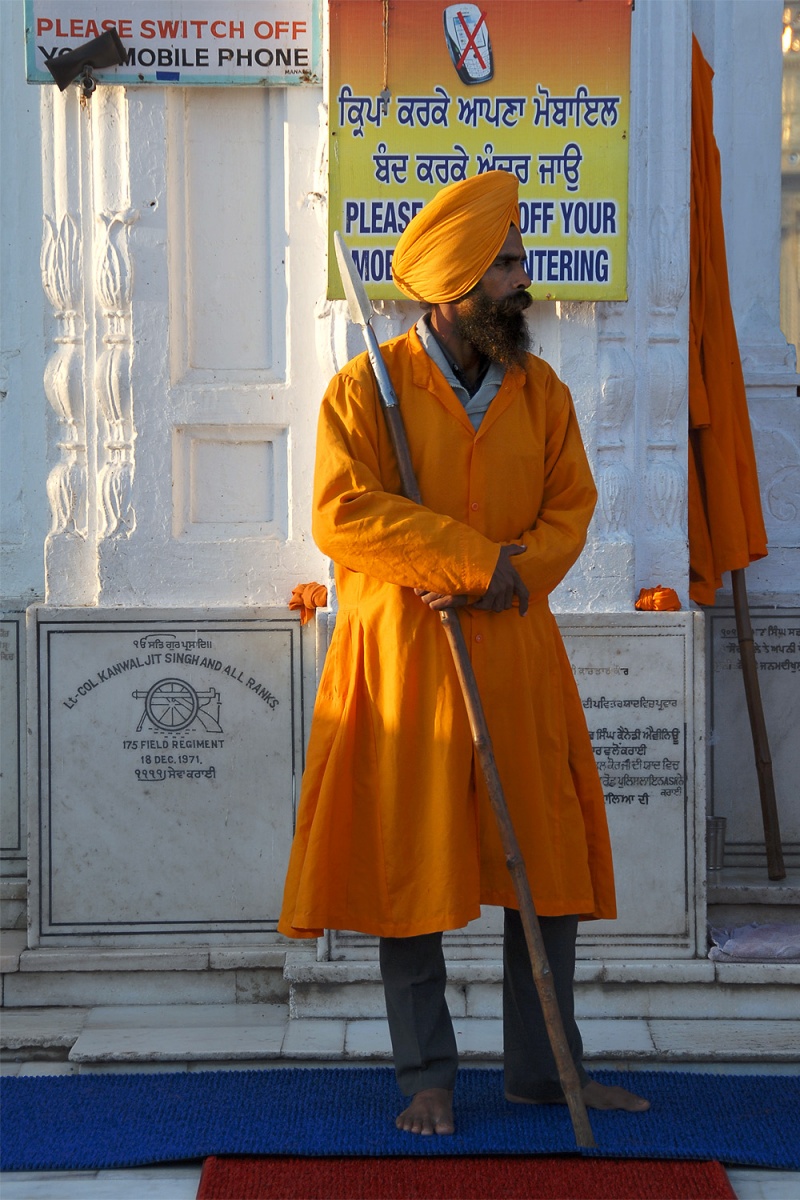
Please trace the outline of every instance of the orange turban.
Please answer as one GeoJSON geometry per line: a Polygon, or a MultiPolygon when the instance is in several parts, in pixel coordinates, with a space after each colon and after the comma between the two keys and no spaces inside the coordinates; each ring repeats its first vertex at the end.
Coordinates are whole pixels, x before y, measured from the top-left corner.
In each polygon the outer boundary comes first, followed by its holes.
{"type": "Polygon", "coordinates": [[[408,297],[434,304],[458,300],[475,286],[498,255],[512,224],[520,225],[517,176],[504,171],[490,171],[443,188],[410,222],[399,239],[392,261],[392,272],[395,284],[408,297]]]}

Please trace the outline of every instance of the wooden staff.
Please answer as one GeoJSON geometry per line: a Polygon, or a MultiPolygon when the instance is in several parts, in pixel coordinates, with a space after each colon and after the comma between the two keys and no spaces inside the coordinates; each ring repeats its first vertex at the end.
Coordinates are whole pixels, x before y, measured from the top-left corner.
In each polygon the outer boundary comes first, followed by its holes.
{"type": "MultiPolygon", "coordinates": [[[[548,1035],[578,1146],[592,1149],[596,1146],[576,1069],[567,1043],[554,985],[522,856],[507,806],[475,677],[462,629],[455,608],[446,608],[439,613],[447,637],[464,698],[476,753],[497,823],[506,860],[518,902],[535,984],[541,1005],[548,1035]]],[[[404,496],[417,503],[421,501],[398,401],[371,325],[372,309],[363,284],[339,231],[334,233],[335,250],[352,320],[361,326],[399,468],[404,496]]]]}
{"type": "Polygon", "coordinates": [[[786,875],[783,859],[779,822],[773,776],[772,761],[762,703],[750,616],[744,569],[731,570],[735,615],[742,670],[757,772],[769,879],[775,881],[783,880],[786,875]]]}

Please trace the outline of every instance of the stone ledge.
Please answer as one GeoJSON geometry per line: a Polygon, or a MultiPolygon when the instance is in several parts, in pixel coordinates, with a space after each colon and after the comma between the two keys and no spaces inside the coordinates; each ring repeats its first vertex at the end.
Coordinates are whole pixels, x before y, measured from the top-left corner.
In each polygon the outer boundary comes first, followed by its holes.
{"type": "Polygon", "coordinates": [[[283,969],[287,955],[285,949],[272,947],[245,946],[228,949],[224,948],[210,948],[209,953],[209,966],[213,970],[283,969]]]}
{"type": "Polygon", "coordinates": [[[592,970],[582,970],[590,964],[576,963],[576,982],[629,985],[634,983],[676,985],[714,982],[714,964],[706,959],[667,960],[663,959],[649,960],[610,960],[600,963],[591,963],[592,970]]]}
{"type": "Polygon", "coordinates": [[[89,1010],[78,1008],[49,1008],[45,1009],[3,1009],[0,1040],[3,1050],[12,1051],[30,1047],[71,1047],[77,1039],[88,1017],[89,1010]]]}
{"type": "MultiPolygon", "coordinates": [[[[183,1023],[179,1012],[174,1023],[162,1024],[158,1010],[111,1025],[85,1025],[78,1030],[79,1014],[69,1029],[60,1026],[61,1045],[73,1045],[68,1060],[83,1070],[114,1070],[137,1064],[143,1070],[173,1065],[173,1069],[203,1069],[202,1064],[249,1068],[266,1065],[324,1062],[345,1064],[391,1061],[391,1048],[386,1019],[288,1021],[279,1013],[251,1014],[248,1020],[229,1006],[208,1006],[193,1010],[189,1023],[183,1023]]],[[[800,1051],[800,1021],[696,1019],[692,1020],[587,1018],[580,1021],[587,1062],[713,1064],[783,1063],[794,1064],[800,1051]]],[[[502,1022],[498,1019],[454,1018],[453,1024],[462,1060],[498,1062],[502,1059],[502,1022]]],[[[29,1034],[19,1042],[23,1051],[36,1045],[29,1034]]],[[[53,1046],[56,1034],[55,1027],[41,1044],[53,1046]]]]}
{"type": "MultiPolygon", "coordinates": [[[[237,971],[172,971],[162,970],[71,971],[18,972],[4,976],[3,1011],[22,1008],[41,1008],[62,1007],[91,1008],[101,1005],[165,1005],[187,1004],[208,1005],[235,1003],[237,999],[237,971]]],[[[280,974],[276,973],[278,980],[283,984],[280,974]]]]}
{"type": "Polygon", "coordinates": [[[288,952],[285,959],[284,978],[293,983],[329,983],[335,985],[354,983],[381,983],[378,960],[328,961],[320,962],[305,955],[288,952]]]}
{"type": "Polygon", "coordinates": [[[13,900],[27,900],[27,878],[23,875],[21,876],[12,876],[0,878],[0,901],[13,900]]]}
{"type": "MultiPolygon", "coordinates": [[[[719,976],[719,966],[727,969],[732,964],[720,964],[704,958],[697,960],[589,960],[576,962],[575,984],[601,984],[627,986],[631,984],[680,985],[712,984],[719,976]]],[[[380,971],[377,961],[311,961],[305,956],[300,962],[288,954],[283,976],[292,984],[338,987],[350,984],[380,984],[380,971]]],[[[800,981],[798,963],[764,963],[736,964],[736,977],[728,973],[724,981],[753,984],[772,983],[792,985],[800,981]]],[[[498,960],[447,961],[448,981],[452,984],[500,984],[502,980],[502,962],[498,960]]]]}
{"type": "Polygon", "coordinates": [[[188,971],[203,971],[209,968],[209,949],[169,948],[94,949],[90,947],[72,948],[46,948],[27,950],[21,955],[20,968],[21,972],[73,972],[188,971]]]}
{"type": "Polygon", "coordinates": [[[27,946],[27,933],[23,930],[4,930],[0,939],[0,975],[15,972],[20,969],[20,959],[27,946]]]}
{"type": "MultiPolygon", "coordinates": [[[[28,973],[71,972],[80,973],[148,971],[223,971],[283,969],[286,953],[283,949],[270,946],[241,946],[230,949],[205,946],[194,948],[190,946],[130,947],[43,947],[27,950],[24,933],[4,931],[2,938],[3,951],[7,945],[17,946],[18,942],[7,943],[6,938],[23,940],[17,952],[20,971],[28,973]]],[[[3,970],[17,970],[14,966],[3,966],[3,970]]]]}
{"type": "Polygon", "coordinates": [[[244,1028],[262,1024],[278,1025],[287,1019],[287,1006],[283,1004],[226,1005],[222,1004],[200,1005],[189,1004],[151,1005],[132,1004],[120,1006],[98,1006],[90,1010],[85,1021],[85,1028],[94,1030],[107,1029],[146,1029],[150,1028],[183,1030],[190,1028],[217,1026],[244,1028]]]}
{"type": "Polygon", "coordinates": [[[670,1061],[735,1061],[796,1062],[800,1056],[800,1020],[746,1020],[712,1018],[693,1020],[649,1020],[648,1024],[653,1040],[657,1057],[670,1061]]]}
{"type": "Polygon", "coordinates": [[[763,985],[774,985],[800,987],[800,963],[789,961],[771,960],[760,962],[725,962],[717,961],[713,963],[716,981],[720,984],[728,984],[756,986],[763,985]]]}
{"type": "Polygon", "coordinates": [[[263,1031],[242,1039],[237,1030],[231,1035],[219,1030],[196,1030],[186,1031],[153,1029],[146,1031],[83,1031],[70,1051],[68,1061],[76,1063],[113,1063],[191,1061],[196,1059],[234,1061],[238,1059],[270,1058],[279,1057],[283,1031],[270,1029],[264,1037],[263,1031]]]}
{"type": "MultiPolygon", "coordinates": [[[[3,1040],[7,1056],[16,1051],[41,1060],[49,1049],[68,1049],[70,1061],[87,1070],[124,1069],[125,1064],[149,1065],[184,1064],[199,1070],[202,1063],[250,1066],[319,1061],[347,1063],[391,1060],[390,1042],[385,1017],[369,1019],[288,1019],[284,1005],[149,1005],[79,1009],[18,1010],[4,1013],[3,1040]]],[[[655,1063],[795,1063],[800,1055],[800,1020],[703,1017],[695,1019],[598,1016],[579,1018],[587,1061],[655,1063]]],[[[466,1060],[500,1061],[502,1053],[502,1021],[453,1015],[460,1055],[466,1060]]]]}
{"type": "MultiPolygon", "coordinates": [[[[370,959],[321,961],[311,960],[306,956],[296,957],[289,953],[286,957],[284,977],[292,983],[331,985],[352,984],[381,984],[381,979],[378,958],[370,959]]],[[[501,983],[503,970],[501,959],[447,960],[448,980],[454,983],[501,983]]]]}
{"type": "Polygon", "coordinates": [[[800,906],[800,871],[792,867],[788,868],[786,879],[779,881],[769,881],[764,868],[730,867],[709,874],[708,887],[708,905],[741,905],[800,906]]]}

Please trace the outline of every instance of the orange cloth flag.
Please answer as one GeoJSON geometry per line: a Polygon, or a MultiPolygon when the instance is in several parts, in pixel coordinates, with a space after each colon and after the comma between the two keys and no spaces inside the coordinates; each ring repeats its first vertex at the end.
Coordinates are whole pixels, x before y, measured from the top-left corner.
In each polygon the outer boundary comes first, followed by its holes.
{"type": "Polygon", "coordinates": [[[699,604],[713,605],[725,571],[743,568],[767,554],[767,540],[763,521],[756,464],[740,358],[730,301],[722,212],[720,159],[713,132],[712,70],[693,37],[691,226],[690,249],[689,439],[688,519],[690,556],[690,598],[699,604]]]}
{"type": "Polygon", "coordinates": [[[410,222],[399,239],[392,260],[392,273],[397,287],[411,298],[430,303],[444,303],[459,299],[475,286],[498,255],[512,223],[520,227],[517,177],[505,171],[489,171],[442,189],[410,222]]]}
{"type": "Polygon", "coordinates": [[[678,611],[682,608],[677,594],[673,589],[660,586],[649,589],[641,589],[639,596],[635,604],[635,608],[640,611],[678,611]]]}
{"type": "Polygon", "coordinates": [[[323,607],[327,604],[327,590],[324,585],[313,582],[298,585],[294,588],[289,603],[290,610],[300,610],[301,625],[307,624],[314,615],[316,608],[323,607]]]}

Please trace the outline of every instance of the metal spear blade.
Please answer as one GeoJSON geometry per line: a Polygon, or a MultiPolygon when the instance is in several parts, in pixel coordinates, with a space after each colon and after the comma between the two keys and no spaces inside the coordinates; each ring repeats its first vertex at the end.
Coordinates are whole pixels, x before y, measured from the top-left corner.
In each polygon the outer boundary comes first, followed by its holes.
{"type": "Polygon", "coordinates": [[[333,235],[336,256],[341,278],[349,308],[351,318],[354,323],[363,326],[369,326],[372,315],[372,306],[353,259],[338,229],[333,235]]]}

